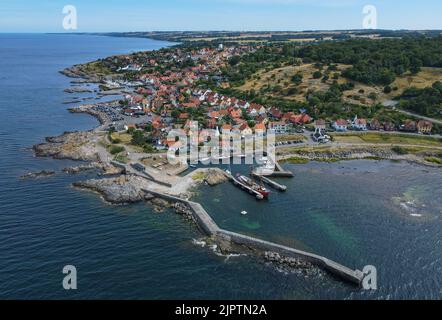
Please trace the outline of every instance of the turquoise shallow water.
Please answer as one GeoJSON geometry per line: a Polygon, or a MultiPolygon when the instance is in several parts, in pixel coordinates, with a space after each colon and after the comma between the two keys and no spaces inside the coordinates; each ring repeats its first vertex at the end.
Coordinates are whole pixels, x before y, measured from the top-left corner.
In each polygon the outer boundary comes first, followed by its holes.
{"type": "Polygon", "coordinates": [[[223,257],[192,243],[202,235],[172,212],[156,214],[147,205],[113,206],[106,204],[95,194],[77,190],[70,186],[73,181],[92,177],[93,173],[71,176],[59,173],[53,177],[24,181],[17,178],[24,173],[46,169],[62,169],[73,162],[33,157],[29,147],[42,141],[45,136],[58,135],[65,131],[90,129],[97,124],[95,119],[87,115],[67,113],[64,103],[73,97],[63,92],[71,81],[58,73],[64,67],[117,53],[159,48],[169,44],[150,40],[68,35],[0,35],[0,108],[2,123],[0,130],[2,148],[0,162],[0,298],[76,299],[81,298],[130,299],[202,298],[219,299],[252,298],[258,299],[367,298],[441,298],[441,170],[400,163],[359,161],[334,164],[314,164],[287,167],[297,174],[293,180],[280,180],[290,187],[286,194],[273,193],[269,202],[260,203],[227,184],[211,188],[202,185],[198,198],[221,226],[322,254],[353,267],[373,264],[378,267],[380,291],[369,293],[360,291],[321,273],[306,277],[301,274],[286,274],[251,257],[223,257]],[[69,263],[78,268],[78,291],[62,290],[62,267],[69,263]],[[409,213],[416,205],[422,217],[411,217],[409,213]],[[245,208],[249,213],[245,218],[238,213],[245,208]],[[414,201],[411,209],[403,206],[414,201]]]}

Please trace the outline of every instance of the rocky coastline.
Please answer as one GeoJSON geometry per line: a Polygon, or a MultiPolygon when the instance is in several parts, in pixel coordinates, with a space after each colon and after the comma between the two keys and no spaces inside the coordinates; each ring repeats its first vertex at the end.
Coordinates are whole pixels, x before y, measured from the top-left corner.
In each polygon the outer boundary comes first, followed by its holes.
{"type": "Polygon", "coordinates": [[[88,88],[80,87],[71,87],[66,89],[65,88],[64,92],[69,93],[91,93],[95,91],[88,88]]]}
{"type": "Polygon", "coordinates": [[[84,71],[84,66],[80,64],[81,65],[75,65],[73,66],[60,71],[60,73],[70,78],[78,79],[80,80],[75,80],[74,84],[75,83],[101,83],[102,81],[101,77],[95,74],[88,72],[84,71]]]}
{"type": "Polygon", "coordinates": [[[91,132],[66,132],[61,135],[54,137],[46,137],[46,143],[37,144],[33,146],[34,153],[38,157],[51,157],[57,159],[66,159],[80,161],[87,161],[96,162],[100,160],[95,150],[94,151],[93,141],[97,137],[91,132]]]}
{"type": "Polygon", "coordinates": [[[429,156],[437,156],[437,153],[430,150],[418,153],[400,154],[394,151],[394,146],[388,147],[362,146],[355,147],[335,148],[331,147],[327,149],[295,149],[282,152],[278,155],[278,159],[282,162],[302,163],[303,159],[306,162],[310,161],[331,162],[335,162],[351,160],[385,160],[404,161],[430,167],[440,167],[440,165],[426,161],[425,158],[429,156]]]}
{"type": "Polygon", "coordinates": [[[93,109],[93,108],[92,104],[91,106],[82,106],[73,108],[69,108],[68,111],[71,113],[85,113],[90,115],[96,118],[99,122],[102,125],[106,123],[106,118],[104,114],[93,109]]]}

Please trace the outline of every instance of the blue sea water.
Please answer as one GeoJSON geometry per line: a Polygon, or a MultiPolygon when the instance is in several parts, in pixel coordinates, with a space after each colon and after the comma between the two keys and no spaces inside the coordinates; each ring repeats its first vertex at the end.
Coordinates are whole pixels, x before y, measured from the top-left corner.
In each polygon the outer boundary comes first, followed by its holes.
{"type": "Polygon", "coordinates": [[[98,195],[72,188],[71,182],[92,177],[93,173],[70,176],[59,171],[74,162],[34,157],[30,147],[43,141],[46,136],[58,135],[66,131],[92,129],[98,122],[88,115],[67,113],[65,103],[75,95],[63,93],[71,80],[58,73],[62,68],[111,55],[160,48],[171,44],[154,40],[77,35],[0,34],[0,139],[1,143],[0,164],[0,299],[182,299],[331,299],[442,298],[442,178],[441,170],[403,163],[362,161],[328,164],[313,163],[287,167],[297,174],[293,180],[280,180],[290,187],[287,193],[273,193],[269,202],[258,202],[228,184],[210,188],[203,185],[197,198],[223,227],[320,253],[356,269],[371,263],[378,268],[379,291],[365,292],[341,282],[322,272],[306,275],[299,273],[286,273],[249,256],[227,257],[214,254],[210,248],[196,245],[193,240],[202,238],[197,230],[172,212],[156,213],[147,205],[114,206],[104,203],[98,195]],[[62,268],[67,264],[76,265],[78,273],[78,290],[65,291],[62,286],[62,268]],[[56,176],[20,181],[21,174],[44,170],[57,170],[56,176]],[[250,212],[247,216],[239,215],[242,210],[250,212]]]}

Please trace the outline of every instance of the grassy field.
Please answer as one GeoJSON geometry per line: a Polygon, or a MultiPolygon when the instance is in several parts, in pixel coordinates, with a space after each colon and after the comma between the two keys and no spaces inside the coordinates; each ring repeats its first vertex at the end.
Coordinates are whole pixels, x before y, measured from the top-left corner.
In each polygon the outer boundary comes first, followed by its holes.
{"type": "Polygon", "coordinates": [[[283,162],[291,164],[305,164],[310,162],[310,160],[306,158],[296,157],[291,157],[287,159],[282,160],[284,161],[283,162]]]}
{"type": "Polygon", "coordinates": [[[339,134],[333,134],[333,138],[336,142],[357,144],[361,143],[378,144],[391,144],[410,145],[414,145],[433,146],[442,147],[442,139],[438,138],[431,137],[425,136],[419,136],[400,134],[374,133],[361,133],[339,134]]]}
{"type": "Polygon", "coordinates": [[[113,141],[116,141],[123,144],[130,144],[132,139],[132,136],[129,134],[125,132],[120,133],[116,132],[115,132],[113,133],[112,133],[111,137],[113,141]]]}
{"type": "Polygon", "coordinates": [[[441,158],[433,157],[427,157],[424,159],[428,162],[433,163],[440,165],[442,165],[442,160],[441,158]]]}
{"type": "Polygon", "coordinates": [[[128,148],[128,150],[132,152],[136,152],[140,153],[144,152],[143,148],[139,146],[131,144],[132,138],[132,136],[126,132],[115,132],[111,134],[112,142],[115,144],[121,144],[128,148]]]}
{"type": "Polygon", "coordinates": [[[192,175],[192,179],[195,181],[200,181],[204,179],[205,177],[205,176],[204,172],[198,172],[192,175]]]}
{"type": "MultiPolygon", "coordinates": [[[[348,69],[351,65],[336,64],[337,70],[332,71],[328,71],[326,66],[321,72],[324,76],[327,72],[330,80],[322,81],[322,77],[318,79],[313,79],[313,73],[319,70],[312,64],[303,64],[299,66],[286,66],[268,71],[264,70],[257,73],[242,86],[238,88],[241,91],[247,91],[252,90],[259,91],[269,86],[272,88],[280,86],[283,90],[276,92],[272,92],[267,95],[277,97],[281,97],[288,100],[299,101],[304,101],[306,95],[309,90],[316,91],[324,91],[328,90],[334,81],[333,77],[335,73],[340,77],[336,80],[340,85],[351,81],[341,76],[342,71],[348,69]],[[298,85],[291,82],[292,77],[299,73],[303,75],[302,82],[298,85]],[[295,88],[296,92],[292,93],[295,88]]],[[[371,104],[383,100],[391,99],[395,94],[388,96],[383,93],[383,87],[366,85],[352,81],[355,85],[354,89],[346,91],[343,97],[343,101],[356,104],[371,104]],[[368,97],[370,93],[374,93],[378,96],[378,100],[372,100],[368,97]]]]}
{"type": "MultiPolygon", "coordinates": [[[[302,141],[306,140],[305,136],[304,136],[300,134],[294,134],[292,135],[276,135],[276,142],[287,141],[302,141]]],[[[266,142],[266,141],[267,140],[263,141],[266,142]]]]}
{"type": "Polygon", "coordinates": [[[85,72],[94,74],[99,75],[110,75],[112,72],[100,62],[98,61],[94,61],[96,62],[93,62],[82,65],[82,67],[85,72]]]}
{"type": "Polygon", "coordinates": [[[309,89],[317,91],[322,90],[326,90],[329,88],[329,84],[321,82],[321,79],[313,79],[312,75],[317,70],[313,64],[304,64],[300,66],[286,66],[268,71],[263,70],[257,73],[242,86],[237,89],[241,91],[246,91],[253,90],[258,91],[268,86],[272,87],[281,86],[284,90],[288,90],[291,88],[296,88],[297,92],[293,94],[277,93],[268,94],[277,97],[283,95],[286,99],[298,101],[302,101],[305,99],[305,95],[309,89]],[[302,83],[296,86],[291,80],[295,74],[300,73],[303,75],[302,83]]]}
{"type": "Polygon", "coordinates": [[[126,156],[122,155],[116,155],[114,158],[115,161],[122,163],[128,163],[129,161],[129,160],[126,156]]]}

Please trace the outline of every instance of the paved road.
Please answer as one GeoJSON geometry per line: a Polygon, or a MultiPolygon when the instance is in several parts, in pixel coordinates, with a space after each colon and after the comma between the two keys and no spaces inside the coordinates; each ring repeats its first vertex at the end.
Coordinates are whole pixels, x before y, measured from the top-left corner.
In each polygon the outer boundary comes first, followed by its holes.
{"type": "Polygon", "coordinates": [[[401,109],[396,108],[395,110],[401,113],[418,118],[430,121],[434,123],[436,123],[442,125],[442,120],[435,119],[433,118],[427,117],[414,113],[401,109]]]}

